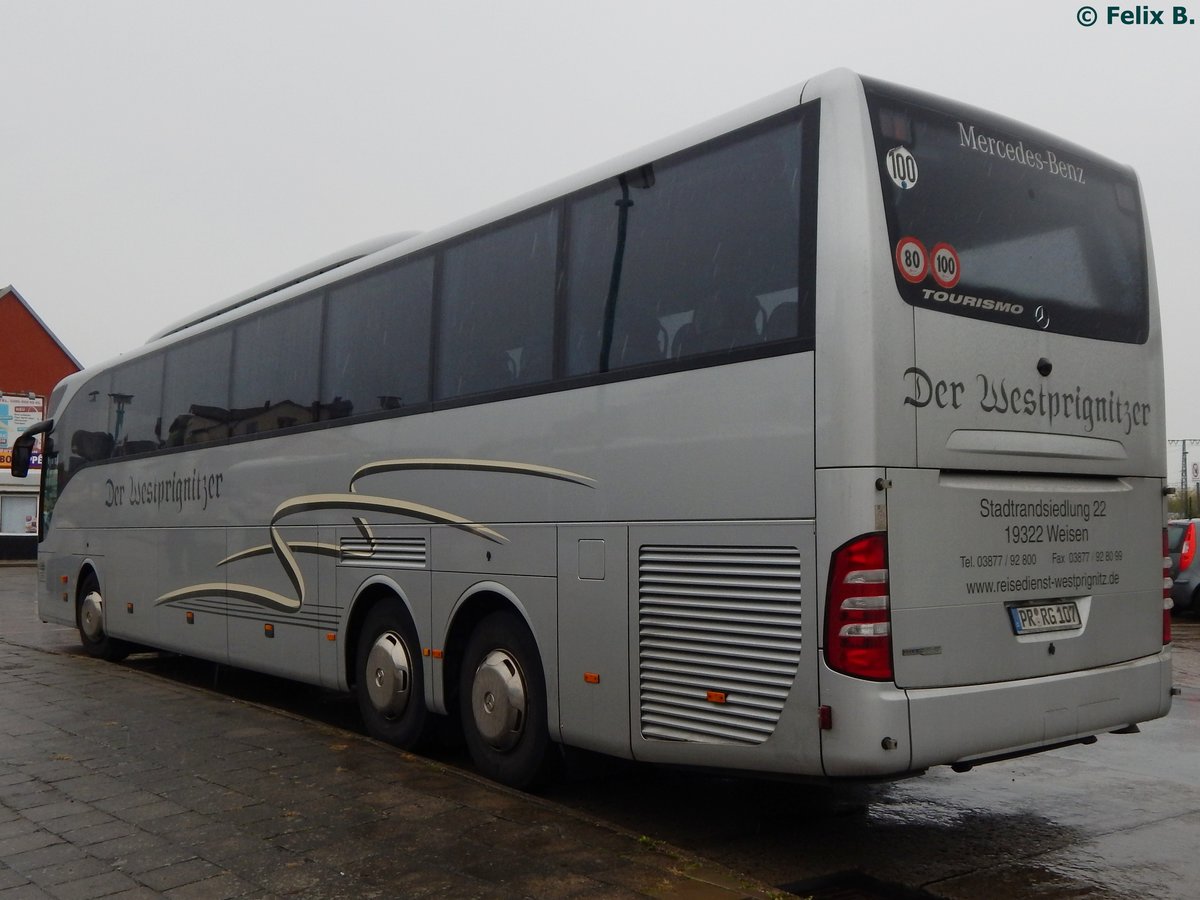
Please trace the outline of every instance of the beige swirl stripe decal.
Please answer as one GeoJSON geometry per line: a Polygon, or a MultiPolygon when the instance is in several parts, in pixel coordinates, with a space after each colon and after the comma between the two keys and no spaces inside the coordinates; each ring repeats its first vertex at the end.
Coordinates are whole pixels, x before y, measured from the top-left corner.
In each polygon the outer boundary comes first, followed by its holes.
{"type": "MultiPolygon", "coordinates": [[[[274,553],[292,586],[296,596],[289,596],[255,586],[221,582],[197,584],[171,591],[157,598],[156,604],[216,596],[242,600],[282,612],[298,612],[304,604],[306,587],[295,553],[336,556],[341,552],[338,546],[313,542],[286,542],[277,527],[282,520],[299,513],[326,510],[341,510],[350,513],[378,513],[401,516],[459,529],[494,543],[507,543],[507,538],[492,528],[447,511],[405,500],[360,494],[356,489],[357,482],[373,475],[418,470],[467,471],[512,474],[561,481],[594,488],[594,479],[561,469],[529,464],[496,460],[415,458],[376,461],[360,467],[351,477],[348,492],[305,495],[286,500],[275,509],[268,527],[270,543],[243,550],[215,563],[218,568],[233,562],[274,553]]],[[[351,518],[365,539],[374,540],[369,523],[359,515],[351,518]]],[[[355,553],[356,558],[371,558],[372,550],[355,553]]]]}

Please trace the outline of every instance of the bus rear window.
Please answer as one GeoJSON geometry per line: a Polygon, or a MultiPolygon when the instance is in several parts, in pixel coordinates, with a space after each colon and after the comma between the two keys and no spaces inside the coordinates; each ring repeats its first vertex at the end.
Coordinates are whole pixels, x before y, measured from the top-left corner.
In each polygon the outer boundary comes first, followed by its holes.
{"type": "Polygon", "coordinates": [[[1148,296],[1145,242],[1138,185],[1132,171],[1053,137],[988,114],[866,81],[896,282],[902,297],[911,305],[1038,330],[1130,343],[1144,343],[1148,333],[1148,296]]]}

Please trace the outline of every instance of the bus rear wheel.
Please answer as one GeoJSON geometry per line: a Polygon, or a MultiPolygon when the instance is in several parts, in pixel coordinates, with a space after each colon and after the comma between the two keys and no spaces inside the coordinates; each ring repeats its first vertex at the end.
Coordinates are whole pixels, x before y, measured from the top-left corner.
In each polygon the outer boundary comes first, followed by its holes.
{"type": "Polygon", "coordinates": [[[537,646],[527,626],[514,613],[495,612],[482,620],[472,634],[465,649],[460,676],[461,694],[461,717],[468,750],[478,770],[487,777],[515,788],[524,789],[534,785],[545,775],[549,744],[545,682],[537,646]]]}
{"type": "Polygon", "coordinates": [[[425,740],[429,717],[425,703],[422,659],[415,629],[409,617],[397,603],[383,603],[375,606],[368,614],[358,638],[356,657],[356,696],[363,721],[372,736],[405,749],[415,749],[425,740]]]}
{"type": "Polygon", "coordinates": [[[130,645],[125,642],[108,635],[104,627],[104,602],[98,580],[94,573],[89,573],[84,577],[79,590],[79,597],[76,607],[76,620],[81,642],[86,653],[90,656],[108,661],[118,661],[126,657],[130,651],[130,645]]]}

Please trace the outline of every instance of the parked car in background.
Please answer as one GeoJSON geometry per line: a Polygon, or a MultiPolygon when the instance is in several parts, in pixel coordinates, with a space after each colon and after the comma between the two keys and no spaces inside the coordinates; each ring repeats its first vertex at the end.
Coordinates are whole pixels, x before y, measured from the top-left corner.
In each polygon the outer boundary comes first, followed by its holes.
{"type": "Polygon", "coordinates": [[[1169,521],[1168,526],[1168,547],[1170,559],[1170,574],[1173,580],[1172,597],[1176,614],[1192,609],[1200,609],[1200,557],[1197,553],[1197,536],[1200,531],[1200,518],[1169,521]]]}

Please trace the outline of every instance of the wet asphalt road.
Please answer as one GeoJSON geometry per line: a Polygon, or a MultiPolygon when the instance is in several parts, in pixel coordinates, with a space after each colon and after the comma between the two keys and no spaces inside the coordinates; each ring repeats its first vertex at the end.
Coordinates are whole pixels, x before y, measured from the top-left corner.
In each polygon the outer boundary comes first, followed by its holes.
{"type": "Polygon", "coordinates": [[[1176,620],[1174,650],[1175,683],[1183,689],[1168,717],[1144,725],[1140,735],[1103,735],[1096,743],[976,768],[962,775],[942,767],[913,780],[879,785],[811,787],[639,770],[600,785],[571,782],[553,789],[555,799],[642,831],[776,885],[810,891],[853,871],[871,876],[880,892],[862,896],[890,896],[888,885],[948,898],[1200,898],[1200,619],[1176,620]]]}
{"type": "MultiPolygon", "coordinates": [[[[977,768],[963,775],[941,768],[918,778],[890,784],[815,786],[724,778],[636,766],[582,773],[560,780],[542,792],[549,799],[679,847],[793,892],[828,896],[857,877],[859,892],[836,896],[862,898],[913,896],[912,891],[945,898],[1195,898],[1200,892],[1200,619],[1190,618],[1175,622],[1175,683],[1183,689],[1168,717],[1144,725],[1140,735],[1103,735],[1097,743],[977,768]]],[[[123,664],[147,674],[181,680],[358,731],[356,706],[347,698],[281,680],[170,656],[142,655],[123,664]]],[[[29,623],[5,622],[5,640],[56,652],[79,652],[74,632],[37,623],[31,604],[29,623]]],[[[442,762],[467,765],[457,750],[440,751],[442,762]]],[[[33,569],[7,571],[26,573],[33,595],[33,569]]]]}

